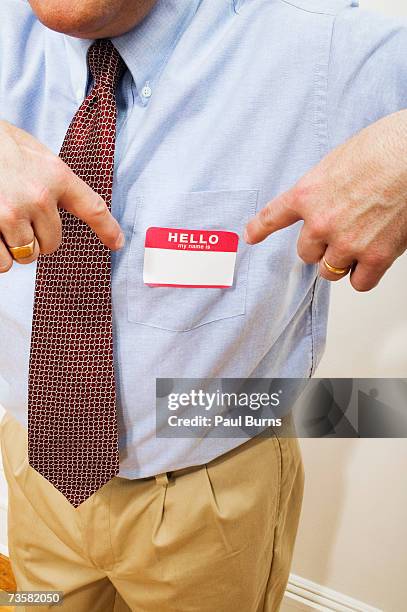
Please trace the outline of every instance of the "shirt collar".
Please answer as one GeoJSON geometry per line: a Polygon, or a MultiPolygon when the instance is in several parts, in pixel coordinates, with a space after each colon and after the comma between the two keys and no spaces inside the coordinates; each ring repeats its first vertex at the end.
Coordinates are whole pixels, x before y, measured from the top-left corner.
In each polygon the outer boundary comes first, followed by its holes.
{"type": "MultiPolygon", "coordinates": [[[[142,22],[126,34],[111,39],[125,62],[132,76],[141,100],[145,105],[148,101],[149,96],[143,96],[144,87],[151,88],[159,77],[173,49],[193,18],[203,0],[158,0],[153,9],[142,22]]],[[[84,97],[86,88],[87,76],[86,54],[93,41],[89,40],[78,39],[65,35],[65,41],[71,73],[71,78],[76,97],[80,100],[84,97]]]]}

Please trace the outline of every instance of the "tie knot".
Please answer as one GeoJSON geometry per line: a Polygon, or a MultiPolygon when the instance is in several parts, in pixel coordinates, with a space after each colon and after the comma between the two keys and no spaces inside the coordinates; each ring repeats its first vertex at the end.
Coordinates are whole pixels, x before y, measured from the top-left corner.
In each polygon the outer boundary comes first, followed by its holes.
{"type": "Polygon", "coordinates": [[[88,52],[88,61],[89,69],[93,77],[95,86],[102,86],[114,91],[119,80],[125,69],[125,64],[120,55],[110,40],[106,39],[99,39],[92,44],[88,52]]]}

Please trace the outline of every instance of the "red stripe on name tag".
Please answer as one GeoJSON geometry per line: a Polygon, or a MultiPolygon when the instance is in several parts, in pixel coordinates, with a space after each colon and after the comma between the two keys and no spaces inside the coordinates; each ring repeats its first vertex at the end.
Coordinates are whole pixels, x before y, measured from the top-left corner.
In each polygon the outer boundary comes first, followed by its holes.
{"type": "Polygon", "coordinates": [[[149,227],[146,233],[145,248],[152,248],[171,249],[185,251],[210,251],[237,252],[239,236],[234,232],[224,231],[193,230],[173,228],[149,227]]]}

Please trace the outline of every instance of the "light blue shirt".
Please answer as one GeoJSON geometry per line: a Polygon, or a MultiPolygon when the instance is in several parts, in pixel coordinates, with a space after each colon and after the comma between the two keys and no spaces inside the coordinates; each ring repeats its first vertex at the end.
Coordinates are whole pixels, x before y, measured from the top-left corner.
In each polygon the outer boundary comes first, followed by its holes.
{"type": "MultiPolygon", "coordinates": [[[[407,105],[407,30],[405,25],[360,11],[350,0],[159,0],[150,15],[130,33],[112,40],[129,68],[118,93],[118,124],[113,211],[126,235],[126,248],[112,256],[112,288],[122,477],[137,478],[205,462],[242,443],[245,439],[158,439],[155,430],[155,377],[311,377],[320,359],[325,343],[328,303],[328,284],[318,279],[316,266],[303,264],[295,249],[301,224],[280,231],[258,246],[248,247],[241,239],[233,289],[150,288],[143,284],[142,272],[145,231],[150,226],[231,230],[241,235],[248,219],[276,195],[289,188],[328,151],[365,126],[407,105]]],[[[85,54],[92,41],[80,41],[46,29],[34,18],[27,1],[3,0],[0,4],[0,117],[25,129],[57,154],[69,124],[89,87],[85,54]]],[[[27,420],[27,389],[31,327],[36,265],[14,266],[9,273],[0,275],[0,403],[24,424],[27,420]]]]}

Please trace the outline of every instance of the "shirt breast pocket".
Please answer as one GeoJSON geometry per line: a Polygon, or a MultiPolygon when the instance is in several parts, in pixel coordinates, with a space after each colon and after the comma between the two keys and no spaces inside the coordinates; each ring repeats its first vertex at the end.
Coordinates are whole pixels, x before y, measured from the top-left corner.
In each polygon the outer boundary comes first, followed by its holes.
{"type": "Polygon", "coordinates": [[[244,315],[245,309],[250,247],[240,238],[237,254],[233,286],[229,288],[151,287],[144,284],[143,279],[144,248],[146,232],[149,227],[182,228],[192,230],[223,230],[235,232],[241,237],[246,223],[255,212],[258,194],[257,190],[236,190],[232,191],[209,191],[172,194],[151,194],[137,198],[136,214],[129,252],[127,279],[128,320],[132,322],[161,329],[179,332],[186,332],[211,322],[244,315]]]}

